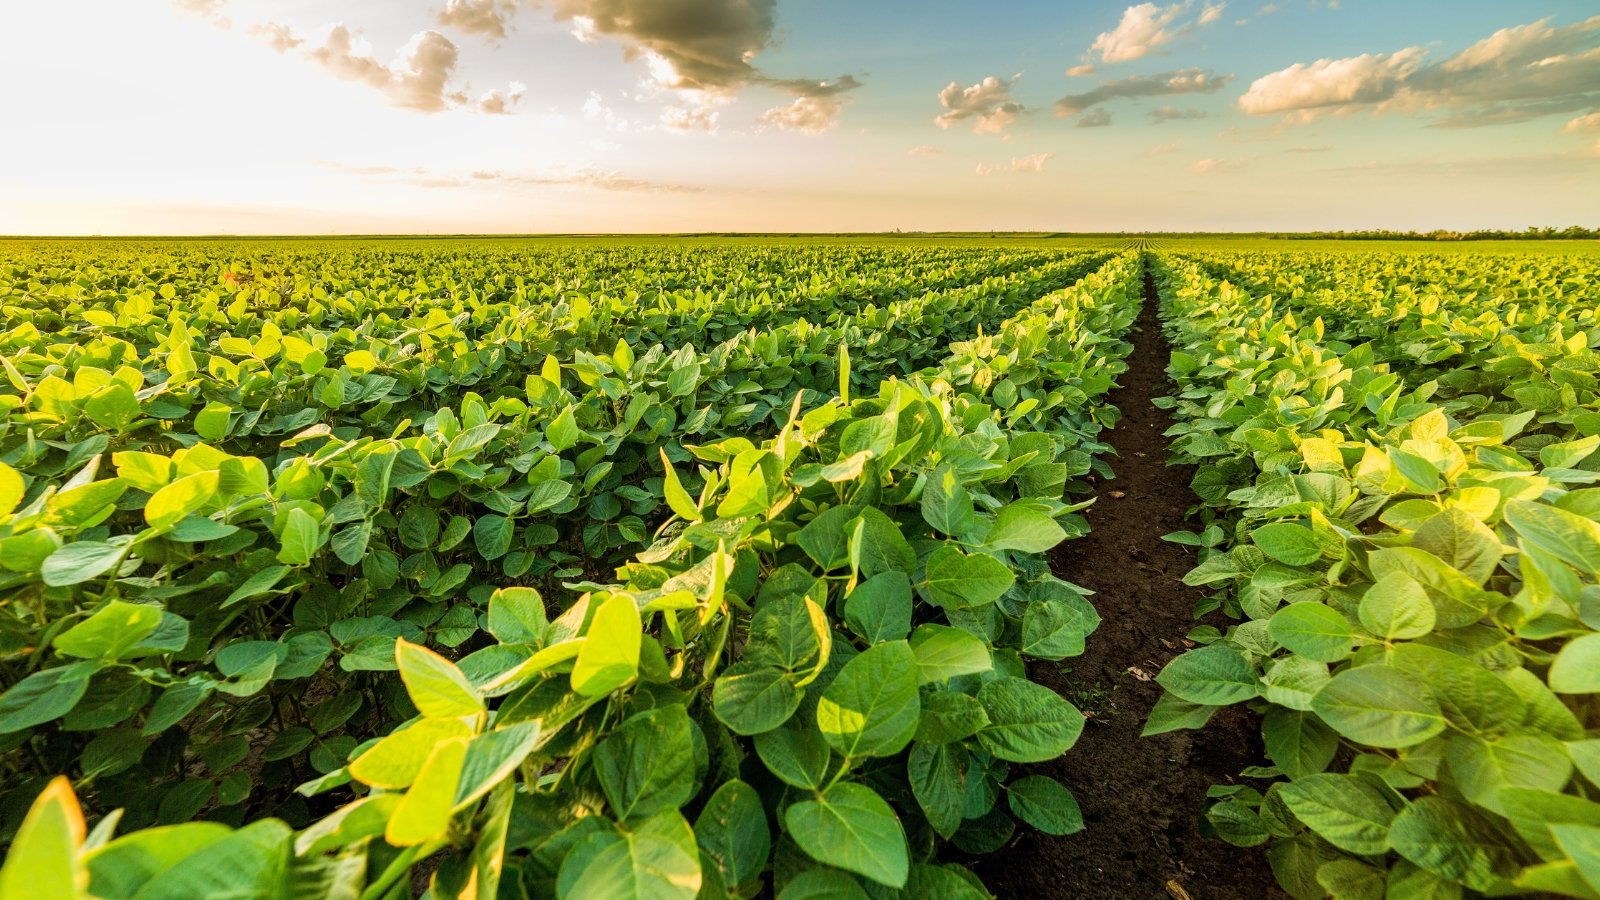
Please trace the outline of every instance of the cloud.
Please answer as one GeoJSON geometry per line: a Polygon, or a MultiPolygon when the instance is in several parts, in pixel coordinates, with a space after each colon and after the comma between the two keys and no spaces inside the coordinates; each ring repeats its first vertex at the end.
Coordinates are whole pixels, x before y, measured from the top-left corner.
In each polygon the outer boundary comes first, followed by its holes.
{"type": "Polygon", "coordinates": [[[1401,82],[1415,72],[1426,52],[1419,48],[1409,48],[1393,54],[1369,54],[1343,59],[1321,59],[1309,64],[1298,64],[1256,79],[1237,103],[1246,114],[1257,115],[1346,107],[1353,105],[1382,102],[1393,98],[1401,82]]]}
{"type": "Polygon", "coordinates": [[[767,110],[761,117],[760,121],[783,129],[815,134],[828,130],[837,124],[837,118],[844,106],[845,101],[837,96],[802,96],[794,99],[791,103],[767,110]]]}
{"type": "Polygon", "coordinates": [[[704,189],[697,186],[652,181],[624,176],[617,172],[590,167],[559,168],[545,174],[526,174],[506,173],[495,170],[475,170],[466,175],[439,173],[423,167],[355,166],[322,160],[319,165],[339,173],[408,183],[430,188],[467,188],[484,185],[577,187],[611,191],[640,192],[697,193],[704,189]]]}
{"type": "Polygon", "coordinates": [[[850,74],[828,80],[775,77],[757,68],[752,61],[775,42],[777,0],[527,0],[553,10],[556,20],[571,22],[573,36],[588,44],[606,36],[623,44],[625,59],[643,59],[655,86],[687,94],[688,105],[671,105],[661,113],[662,126],[674,131],[715,130],[717,114],[710,108],[728,100],[748,85],[759,85],[785,92],[799,101],[768,110],[761,119],[776,126],[814,133],[831,128],[847,102],[838,96],[862,85],[850,74]]]}
{"type": "Polygon", "coordinates": [[[383,92],[395,106],[425,112],[437,112],[446,109],[454,98],[446,96],[446,86],[458,62],[459,52],[454,43],[438,32],[430,30],[418,32],[400,50],[396,61],[390,65],[383,64],[373,56],[363,40],[358,43],[344,24],[337,24],[330,29],[322,44],[305,51],[308,57],[336,78],[364,83],[383,92]]]}
{"type": "MultiPolygon", "coordinates": [[[[1163,7],[1152,2],[1145,2],[1125,8],[1116,27],[1097,36],[1084,58],[1086,63],[1097,54],[1100,62],[1106,64],[1128,62],[1143,58],[1195,29],[1219,21],[1226,2],[1205,3],[1192,20],[1184,21],[1193,8],[1193,0],[1182,0],[1163,7]]],[[[1067,70],[1069,75],[1090,73],[1094,68],[1086,65],[1067,70]]]]}
{"type": "Polygon", "coordinates": [[[982,177],[997,174],[1028,173],[1042,173],[1047,162],[1055,154],[1047,152],[1012,158],[1008,164],[978,164],[975,173],[982,177]]]}
{"type": "Polygon", "coordinates": [[[448,0],[444,9],[437,14],[437,20],[440,25],[493,39],[504,39],[507,35],[507,22],[516,10],[516,3],[512,0],[448,0]]]}
{"type": "Polygon", "coordinates": [[[1283,149],[1285,153],[1302,154],[1309,154],[1327,152],[1333,148],[1327,145],[1302,145],[1283,149]]]}
{"type": "Polygon", "coordinates": [[[1098,52],[1103,63],[1126,62],[1142,58],[1153,50],[1171,41],[1176,35],[1167,28],[1186,10],[1186,4],[1178,3],[1163,7],[1148,2],[1125,8],[1117,27],[1110,31],[1101,33],[1091,45],[1090,53],[1098,52]]]}
{"type": "Polygon", "coordinates": [[[1178,141],[1171,141],[1151,148],[1145,152],[1144,156],[1151,158],[1167,155],[1176,152],[1182,148],[1182,143],[1178,141]]]}
{"type": "Polygon", "coordinates": [[[1109,110],[1099,108],[1091,111],[1080,117],[1075,123],[1076,128],[1091,128],[1108,126],[1113,122],[1109,110]]]}
{"type": "Polygon", "coordinates": [[[251,36],[260,40],[277,53],[282,54],[298,47],[305,42],[300,37],[296,36],[288,26],[282,24],[270,22],[260,22],[250,26],[248,31],[251,36]]]}
{"type": "Polygon", "coordinates": [[[1191,68],[1141,76],[1132,76],[1116,80],[1103,82],[1097,87],[1089,91],[1064,97],[1054,105],[1057,116],[1070,116],[1082,113],[1097,105],[1119,99],[1197,93],[1214,93],[1232,80],[1232,75],[1218,75],[1212,70],[1191,68]]]}
{"type": "Polygon", "coordinates": [[[370,45],[343,23],[330,24],[320,43],[313,44],[293,32],[288,26],[270,21],[253,24],[248,32],[280,54],[299,49],[300,55],[338,79],[362,83],[380,92],[395,106],[429,114],[457,108],[468,108],[489,114],[506,114],[521,99],[527,87],[515,81],[505,91],[490,89],[473,101],[464,90],[450,87],[459,59],[459,50],[453,42],[435,30],[420,31],[398,50],[395,60],[387,64],[376,58],[370,45]]]}
{"type": "Polygon", "coordinates": [[[1191,108],[1181,109],[1171,105],[1165,105],[1158,108],[1149,110],[1146,114],[1153,124],[1160,124],[1168,121],[1197,119],[1204,118],[1208,115],[1205,111],[1191,108]]]}
{"type": "Polygon", "coordinates": [[[907,150],[907,155],[912,156],[935,156],[942,155],[945,151],[940,148],[927,145],[921,145],[907,150]]]}
{"type": "Polygon", "coordinates": [[[681,133],[700,131],[714,133],[717,128],[719,114],[716,109],[705,105],[672,105],[662,110],[659,119],[661,126],[666,130],[681,133]]]}
{"type": "Polygon", "coordinates": [[[509,114],[511,107],[518,103],[526,91],[526,87],[523,83],[512,81],[507,91],[503,92],[498,89],[493,89],[483,94],[475,103],[476,108],[482,113],[495,115],[509,114]]]}
{"type": "Polygon", "coordinates": [[[976,84],[964,88],[960,83],[953,81],[938,93],[938,99],[945,111],[934,120],[941,128],[949,128],[958,123],[970,119],[973,123],[972,130],[976,133],[998,133],[1015,122],[1024,111],[1024,107],[1012,97],[1011,90],[1020,76],[1014,76],[1006,81],[994,76],[988,76],[976,84]]]}
{"type": "Polygon", "coordinates": [[[1600,110],[1570,120],[1562,128],[1562,133],[1600,133],[1600,110]]]}
{"type": "Polygon", "coordinates": [[[839,78],[825,81],[798,79],[764,79],[764,83],[781,89],[796,97],[791,103],[767,110],[759,121],[785,129],[811,134],[818,134],[833,128],[849,99],[842,95],[862,86],[853,76],[846,75],[839,78]]]}
{"type": "Polygon", "coordinates": [[[1286,114],[1294,121],[1359,110],[1440,111],[1435,126],[1466,127],[1517,121],[1600,106],[1600,15],[1571,25],[1551,26],[1549,18],[1497,31],[1442,62],[1428,62],[1425,49],[1414,46],[1394,52],[1297,64],[1257,79],[1238,103],[1250,115],[1286,114]]]}
{"type": "Polygon", "coordinates": [[[1207,158],[1190,163],[1186,168],[1190,172],[1194,174],[1206,174],[1237,169],[1246,166],[1249,162],[1248,158],[1207,158]]]}
{"type": "Polygon", "coordinates": [[[1091,63],[1086,63],[1080,65],[1072,66],[1065,70],[1065,74],[1070,77],[1086,76],[1097,72],[1097,67],[1091,63]]]}

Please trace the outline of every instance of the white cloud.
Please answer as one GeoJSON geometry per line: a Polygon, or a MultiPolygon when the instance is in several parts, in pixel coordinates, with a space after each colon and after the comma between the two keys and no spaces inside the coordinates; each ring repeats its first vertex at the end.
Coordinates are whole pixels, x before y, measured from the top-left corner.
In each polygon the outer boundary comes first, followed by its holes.
{"type": "Polygon", "coordinates": [[[1246,166],[1250,161],[1246,158],[1207,158],[1190,163],[1187,167],[1188,171],[1195,174],[1206,174],[1237,169],[1246,166]]]}
{"type": "Polygon", "coordinates": [[[520,82],[512,81],[507,91],[503,92],[498,89],[493,89],[480,96],[475,105],[478,111],[487,114],[508,114],[512,106],[518,103],[526,92],[526,86],[520,82]]]}
{"type": "Polygon", "coordinates": [[[1047,152],[1012,158],[1009,163],[995,164],[978,164],[976,168],[976,174],[983,176],[999,174],[1026,173],[1042,173],[1047,162],[1055,154],[1047,152]]]}
{"type": "Polygon", "coordinates": [[[679,133],[686,133],[698,131],[713,133],[717,130],[719,115],[717,110],[709,106],[675,105],[664,108],[658,120],[664,129],[679,133]]]}
{"type": "Polygon", "coordinates": [[[1226,2],[1220,2],[1213,5],[1208,3],[1202,10],[1197,20],[1198,25],[1207,25],[1219,20],[1226,6],[1226,2]]]}
{"type": "Polygon", "coordinates": [[[1446,126],[1484,125],[1575,111],[1600,105],[1600,15],[1571,25],[1552,26],[1549,19],[1500,30],[1439,63],[1428,63],[1426,50],[1416,46],[1387,54],[1372,54],[1297,64],[1255,80],[1238,104],[1251,115],[1288,114],[1300,122],[1324,113],[1346,112],[1362,108],[1377,110],[1439,110],[1445,113],[1435,124],[1446,126]]]}
{"type": "Polygon", "coordinates": [[[437,14],[437,21],[441,26],[454,28],[493,39],[506,38],[508,20],[516,11],[516,0],[447,0],[445,8],[437,14]]]}
{"type": "Polygon", "coordinates": [[[260,22],[250,26],[249,31],[250,35],[260,40],[277,53],[282,54],[299,46],[304,42],[300,37],[296,36],[288,26],[282,24],[270,22],[260,22]]]}
{"type": "Polygon", "coordinates": [[[1177,35],[1167,28],[1186,10],[1186,3],[1177,3],[1164,7],[1148,2],[1126,8],[1116,28],[1100,34],[1091,46],[1091,52],[1097,52],[1104,63],[1126,62],[1142,58],[1153,50],[1171,41],[1177,35]]]}
{"type": "Polygon", "coordinates": [[[1092,62],[1079,65],[1073,66],[1065,70],[1065,74],[1070,77],[1086,76],[1094,73],[1098,70],[1092,62]]]}
{"type": "Polygon", "coordinates": [[[1567,122],[1562,129],[1562,133],[1600,133],[1600,111],[1596,111],[1575,118],[1567,122]]]}
{"type": "Polygon", "coordinates": [[[1415,72],[1421,64],[1425,51],[1419,48],[1410,48],[1391,54],[1369,54],[1343,59],[1321,59],[1309,64],[1300,63],[1256,79],[1238,102],[1241,109],[1250,115],[1264,115],[1283,112],[1306,111],[1385,101],[1393,97],[1401,82],[1415,72]]]}
{"type": "Polygon", "coordinates": [[[912,156],[936,156],[941,155],[945,152],[939,148],[927,145],[921,145],[912,148],[907,151],[907,155],[912,156]]]}
{"type": "Polygon", "coordinates": [[[382,93],[395,106],[430,114],[456,108],[468,108],[491,114],[507,114],[526,92],[526,86],[514,81],[506,90],[491,89],[473,101],[463,89],[451,86],[459,58],[457,45],[435,30],[420,31],[401,47],[392,63],[379,61],[370,44],[342,23],[328,25],[320,43],[312,43],[294,33],[287,25],[262,21],[251,26],[249,33],[280,54],[299,49],[300,55],[338,79],[364,84],[382,93]]]}
{"type": "Polygon", "coordinates": [[[1178,141],[1171,141],[1151,148],[1145,152],[1144,156],[1152,158],[1171,154],[1176,152],[1182,148],[1182,143],[1178,141]]]}
{"type": "Polygon", "coordinates": [[[837,119],[846,102],[840,96],[826,95],[810,97],[797,97],[791,103],[767,110],[761,117],[760,121],[783,129],[815,134],[828,130],[837,124],[837,119]]]}
{"type": "Polygon", "coordinates": [[[999,133],[1018,119],[1025,108],[1010,95],[1012,88],[1020,76],[1015,75],[1007,81],[990,75],[976,84],[964,87],[954,80],[938,93],[938,98],[945,111],[934,120],[941,128],[947,128],[966,120],[972,120],[974,133],[999,133]]]}

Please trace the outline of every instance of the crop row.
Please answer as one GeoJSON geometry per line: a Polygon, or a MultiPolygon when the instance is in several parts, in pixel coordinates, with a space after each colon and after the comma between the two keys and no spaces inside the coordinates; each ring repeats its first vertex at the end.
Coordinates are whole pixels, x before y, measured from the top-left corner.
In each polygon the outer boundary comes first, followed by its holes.
{"type": "Polygon", "coordinates": [[[1592,310],[1500,295],[1420,296],[1356,275],[1309,293],[1242,291],[1186,258],[1168,258],[1159,277],[1173,345],[1176,458],[1198,467],[1193,482],[1209,527],[1172,538],[1202,547],[1202,560],[1185,581],[1218,588],[1214,603],[1242,621],[1222,631],[1204,625],[1191,636],[1205,644],[1171,661],[1158,678],[1166,690],[1146,732],[1201,726],[1221,707],[1245,702],[1260,714],[1269,766],[1241,774],[1270,780],[1269,787],[1219,786],[1207,815],[1221,836],[1243,846],[1270,843],[1269,858],[1282,885],[1296,898],[1404,898],[1541,892],[1577,897],[1600,896],[1600,741],[1590,736],[1600,719],[1600,489],[1600,443],[1592,310]]]}
{"type": "MultiPolygon", "coordinates": [[[[941,347],[932,367],[904,374],[891,363],[929,350],[874,356],[862,323],[824,333],[838,391],[772,384],[791,399],[764,429],[740,419],[719,432],[653,424],[639,397],[672,393],[675,374],[715,363],[687,348],[548,359],[515,396],[469,394],[414,433],[376,437],[345,421],[299,432],[271,462],[228,452],[230,429],[213,440],[198,432],[170,453],[113,451],[114,477],[94,477],[105,443],[51,473],[4,468],[12,540],[43,528],[72,537],[13,571],[35,623],[33,661],[46,663],[0,697],[13,748],[37,752],[40,771],[87,732],[75,785],[104,805],[169,772],[176,782],[124,814],[122,838],[112,816],[85,840],[73,792],[58,782],[35,805],[6,865],[87,881],[96,896],[200,895],[248,887],[380,897],[408,891],[413,866],[445,849],[434,891],[491,897],[501,879],[535,897],[633,887],[656,896],[743,895],[765,883],[785,896],[862,892],[861,879],[921,896],[982,895],[965,870],[936,862],[942,839],[975,853],[1003,844],[1015,815],[1056,833],[1079,828],[1066,788],[1046,778],[1010,779],[1010,764],[1054,757],[1073,743],[1083,718],[1055,693],[1026,680],[1021,658],[1075,655],[1098,620],[1080,592],[1050,576],[1040,553],[1084,526],[1063,495],[1093,465],[1138,295],[1140,258],[1126,254],[1064,291],[919,307],[947,334],[972,315],[974,337],[941,347]],[[622,452],[635,454],[634,498],[643,549],[615,570],[543,597],[505,560],[514,550],[541,557],[533,515],[610,521],[591,493],[582,514],[570,494],[602,486],[622,452]],[[305,779],[301,799],[273,809],[241,802],[267,776],[305,779]],[[438,560],[466,544],[501,569],[438,560]],[[265,811],[314,822],[297,833],[265,811]],[[989,335],[982,316],[1015,312],[989,335]]],[[[765,343],[751,336],[750,378],[796,358],[795,344],[765,343]]],[[[874,332],[918,341],[912,318],[872,325],[874,332]]],[[[163,347],[170,381],[202,370],[171,366],[174,328],[163,347]]],[[[370,343],[374,372],[391,362],[370,343]]]]}

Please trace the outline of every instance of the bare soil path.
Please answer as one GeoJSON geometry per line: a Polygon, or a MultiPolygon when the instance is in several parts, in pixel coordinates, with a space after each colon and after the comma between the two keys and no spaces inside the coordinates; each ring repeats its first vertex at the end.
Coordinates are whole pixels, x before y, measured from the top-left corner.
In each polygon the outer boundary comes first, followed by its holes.
{"type": "Polygon", "coordinates": [[[1190,528],[1185,513],[1194,501],[1187,468],[1166,465],[1170,416],[1150,401],[1167,393],[1168,345],[1160,329],[1154,285],[1147,266],[1145,302],[1128,371],[1110,398],[1124,416],[1110,435],[1116,479],[1097,484],[1098,502],[1086,512],[1092,532],[1059,547],[1052,565],[1059,576],[1096,592],[1092,599],[1104,621],[1080,657],[1033,666],[1032,677],[1055,688],[1091,716],[1077,745],[1062,758],[1032,768],[1061,780],[1076,794],[1085,816],[1086,830],[1064,839],[1022,830],[1009,846],[976,864],[987,885],[1001,898],[1078,898],[1234,900],[1281,897],[1261,851],[1237,848],[1202,833],[1205,793],[1210,784],[1231,783],[1245,766],[1264,763],[1255,721],[1242,710],[1224,710],[1204,729],[1140,738],[1144,721],[1162,691],[1150,678],[1185,648],[1184,635],[1194,626],[1193,609],[1206,592],[1184,586],[1181,578],[1195,563],[1192,549],[1159,540],[1163,534],[1190,528]]]}

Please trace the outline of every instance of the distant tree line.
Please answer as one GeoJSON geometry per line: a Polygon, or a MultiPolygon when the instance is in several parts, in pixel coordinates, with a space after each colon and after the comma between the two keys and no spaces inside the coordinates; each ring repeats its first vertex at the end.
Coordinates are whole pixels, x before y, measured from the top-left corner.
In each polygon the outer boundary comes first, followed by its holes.
{"type": "Polygon", "coordinates": [[[1299,232],[1275,234],[1271,236],[1286,239],[1418,240],[1427,241],[1526,240],[1549,240],[1553,239],[1590,240],[1600,238],[1600,229],[1580,226],[1570,226],[1565,228],[1547,227],[1530,227],[1522,231],[1504,230],[1476,230],[1467,232],[1441,229],[1426,232],[1385,230],[1299,232]]]}

